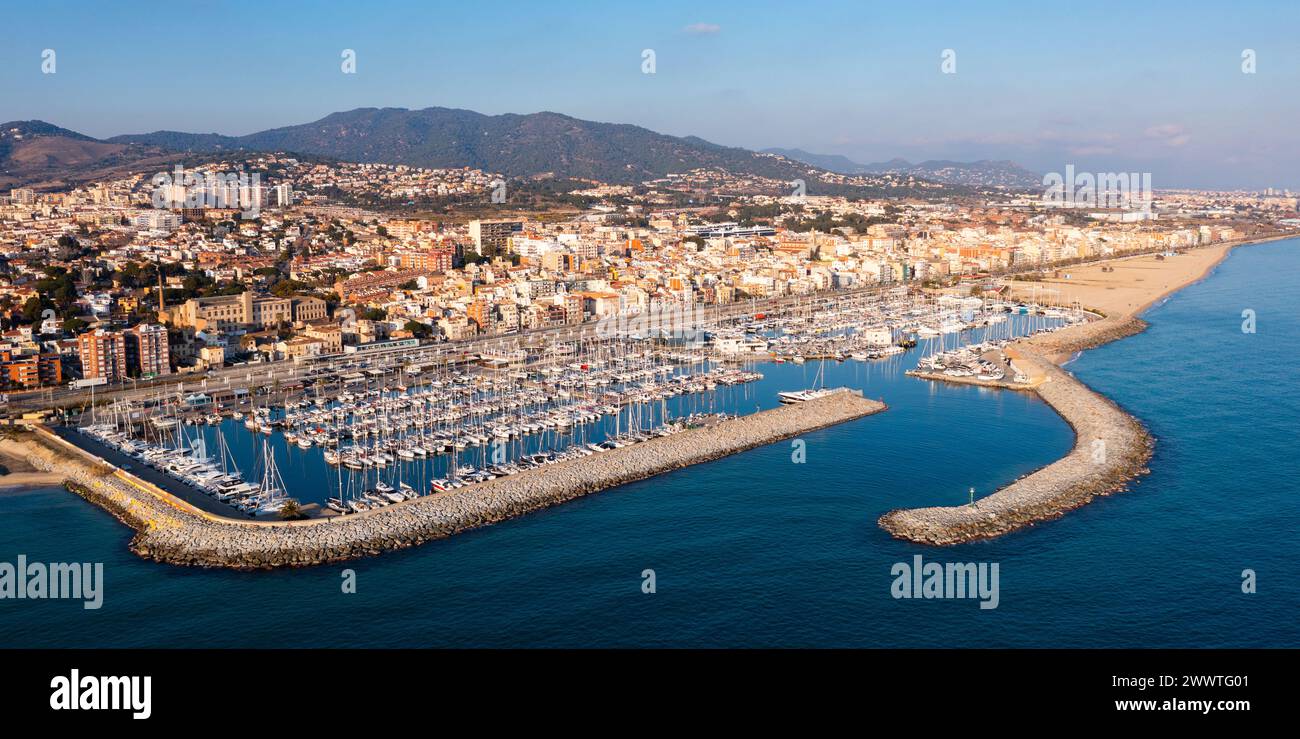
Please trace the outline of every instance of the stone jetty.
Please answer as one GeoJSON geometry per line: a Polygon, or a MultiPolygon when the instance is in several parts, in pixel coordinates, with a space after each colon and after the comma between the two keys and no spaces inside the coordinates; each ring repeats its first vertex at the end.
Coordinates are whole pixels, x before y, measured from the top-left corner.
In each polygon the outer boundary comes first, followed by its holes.
{"type": "Polygon", "coordinates": [[[1124,315],[1107,317],[1059,331],[1040,334],[1021,340],[1018,344],[1058,359],[1063,359],[1071,355],[1143,332],[1149,325],[1146,321],[1135,316],[1124,315]]]}
{"type": "Polygon", "coordinates": [[[589,456],[358,514],[323,519],[283,522],[250,521],[225,518],[200,510],[134,476],[116,469],[38,426],[22,440],[30,462],[39,469],[56,471],[65,477],[68,489],[104,508],[137,531],[129,547],[142,557],[173,564],[250,569],[311,565],[344,560],[409,547],[554,505],[597,491],[723,457],[879,412],[887,407],[850,390],[840,390],[817,399],[730,419],[589,456]]]}
{"type": "MultiPolygon", "coordinates": [[[[969,505],[892,510],[879,518],[879,524],[897,538],[934,545],[948,545],[993,537],[1060,516],[1100,496],[1123,490],[1131,479],[1147,472],[1146,465],[1152,455],[1153,441],[1141,423],[1110,401],[1034,350],[1026,342],[1021,344],[1016,362],[1036,378],[1033,386],[1022,388],[1036,392],[1072,426],[1076,435],[1075,446],[1067,456],[969,505]]],[[[1080,329],[1095,327],[1047,349],[1051,351],[1074,351],[1103,342],[1104,337],[1132,329],[1132,325],[1102,326],[1100,321],[1080,329]]],[[[959,382],[965,378],[943,378],[959,382]]]]}

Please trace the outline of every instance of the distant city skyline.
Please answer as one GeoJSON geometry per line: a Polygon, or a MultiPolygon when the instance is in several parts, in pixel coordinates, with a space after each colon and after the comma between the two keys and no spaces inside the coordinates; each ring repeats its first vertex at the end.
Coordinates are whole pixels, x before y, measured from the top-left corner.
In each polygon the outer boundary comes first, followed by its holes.
{"type": "Polygon", "coordinates": [[[638,125],[659,132],[759,150],[774,147],[844,155],[860,164],[891,159],[1010,159],[1036,171],[1150,171],[1155,188],[1300,188],[1300,105],[1293,94],[1300,80],[1300,45],[1294,38],[1300,7],[1279,1],[1229,8],[1207,2],[1129,4],[1098,2],[1057,14],[1038,3],[993,2],[943,8],[845,2],[697,4],[671,1],[648,4],[567,3],[562,6],[509,2],[476,7],[419,3],[297,5],[226,2],[160,10],[153,4],[130,2],[103,7],[60,2],[10,7],[0,40],[0,120],[39,119],[99,138],[164,129],[234,135],[307,122],[354,107],[453,107],[493,114],[549,110],[585,119],[638,125]],[[356,52],[356,75],[340,71],[343,49],[356,52]],[[41,72],[44,49],[56,52],[55,74],[41,72]],[[1242,71],[1244,50],[1253,50],[1254,74],[1242,71]],[[654,74],[645,74],[645,50],[653,50],[654,74]],[[942,71],[947,48],[956,73],[942,71]]]}

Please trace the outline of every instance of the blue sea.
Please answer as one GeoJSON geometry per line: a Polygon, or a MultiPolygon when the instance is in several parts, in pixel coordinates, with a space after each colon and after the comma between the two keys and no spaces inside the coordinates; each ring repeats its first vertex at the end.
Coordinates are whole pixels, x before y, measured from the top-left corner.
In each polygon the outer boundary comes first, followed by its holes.
{"type": "MultiPolygon", "coordinates": [[[[915,360],[825,365],[825,385],[851,385],[890,404],[888,412],[802,437],[803,462],[791,443],[777,444],[591,496],[532,515],[401,552],[321,568],[247,573],[181,568],[143,561],[126,550],[131,533],[101,510],[58,488],[0,493],[0,561],[103,562],[105,575],[104,607],[85,611],[77,601],[0,600],[0,647],[380,647],[555,646],[1213,647],[1300,646],[1300,460],[1296,454],[1300,336],[1293,276],[1300,273],[1300,243],[1288,241],[1236,249],[1210,276],[1148,311],[1149,331],[1083,354],[1067,368],[1141,419],[1158,439],[1150,473],[1126,492],[1097,501],[1066,516],[995,540],[936,550],[892,539],[875,524],[880,514],[897,507],[964,503],[973,487],[979,497],[1064,455],[1074,440],[1069,426],[1037,398],[1020,393],[936,384],[902,376],[915,360]],[[982,610],[974,599],[894,599],[892,567],[919,554],[928,562],[999,563],[999,607],[982,610]],[[1242,592],[1244,570],[1255,572],[1256,593],[1242,592]],[[343,593],[344,570],[355,572],[356,593],[343,593]],[[1243,311],[1254,311],[1256,331],[1243,333],[1243,311]],[[645,571],[654,571],[654,593],[642,592],[645,571]]],[[[732,402],[768,406],[775,391],[811,385],[818,365],[762,364],[765,380],[735,392],[732,402]]],[[[328,485],[323,470],[305,457],[282,465],[290,486],[328,485]]]]}

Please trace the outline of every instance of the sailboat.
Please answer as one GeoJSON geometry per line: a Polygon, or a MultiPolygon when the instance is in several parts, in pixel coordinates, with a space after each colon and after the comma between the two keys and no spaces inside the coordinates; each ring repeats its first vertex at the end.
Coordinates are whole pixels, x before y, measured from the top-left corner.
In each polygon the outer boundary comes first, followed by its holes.
{"type": "Polygon", "coordinates": [[[820,398],[830,394],[833,390],[822,387],[825,359],[819,362],[818,372],[812,388],[794,391],[782,391],[777,393],[779,401],[783,404],[792,404],[820,398]]]}
{"type": "Polygon", "coordinates": [[[270,446],[269,441],[264,439],[263,443],[262,454],[264,462],[262,478],[257,490],[249,499],[249,507],[254,507],[255,514],[266,514],[278,512],[283,508],[288,499],[283,480],[276,465],[273,451],[270,446]]]}

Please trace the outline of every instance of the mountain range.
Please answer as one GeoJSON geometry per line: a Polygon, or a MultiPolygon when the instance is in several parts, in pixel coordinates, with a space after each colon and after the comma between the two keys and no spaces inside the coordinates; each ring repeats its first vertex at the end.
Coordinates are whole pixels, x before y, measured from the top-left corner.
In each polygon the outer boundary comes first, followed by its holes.
{"type": "Polygon", "coordinates": [[[257,151],[286,151],[321,155],[352,162],[378,162],[436,168],[471,167],[512,176],[550,175],[628,184],[703,167],[717,167],[737,173],[782,179],[793,178],[807,167],[743,149],[721,146],[693,137],[670,137],[634,125],[593,122],[554,113],[487,115],[468,110],[437,108],[414,110],[391,108],[363,108],[331,114],[315,122],[269,130],[238,137],[168,131],[113,137],[109,142],[157,146],[176,151],[211,152],[240,150],[257,151]]]}
{"type": "MultiPolygon", "coordinates": [[[[116,136],[100,140],[41,121],[22,121],[0,124],[0,186],[22,183],[48,187],[101,177],[122,169],[165,168],[176,153],[210,156],[246,152],[287,152],[352,162],[397,164],[439,168],[471,167],[515,177],[545,177],[586,179],[618,184],[632,184],[703,168],[721,169],[734,175],[779,181],[806,180],[810,192],[821,194],[916,194],[915,179],[935,179],[900,167],[868,171],[841,157],[825,160],[800,152],[760,152],[715,144],[696,137],[668,136],[634,125],[587,121],[556,113],[487,115],[467,110],[433,107],[419,110],[396,108],[363,108],[331,114],[317,121],[239,136],[168,131],[116,136]]],[[[965,185],[955,176],[944,182],[965,185]]]]}
{"type": "Polygon", "coordinates": [[[110,175],[122,168],[167,167],[167,152],[155,147],[139,146],[103,141],[41,121],[15,121],[0,125],[0,187],[32,186],[44,189],[55,189],[110,175]]]}
{"type": "Polygon", "coordinates": [[[1009,160],[982,160],[971,162],[961,162],[946,160],[931,160],[913,164],[906,159],[897,158],[883,162],[860,164],[842,155],[815,154],[799,149],[768,148],[763,151],[846,175],[894,174],[914,176],[923,179],[949,184],[975,186],[1037,187],[1041,185],[1041,176],[1009,160]]]}

